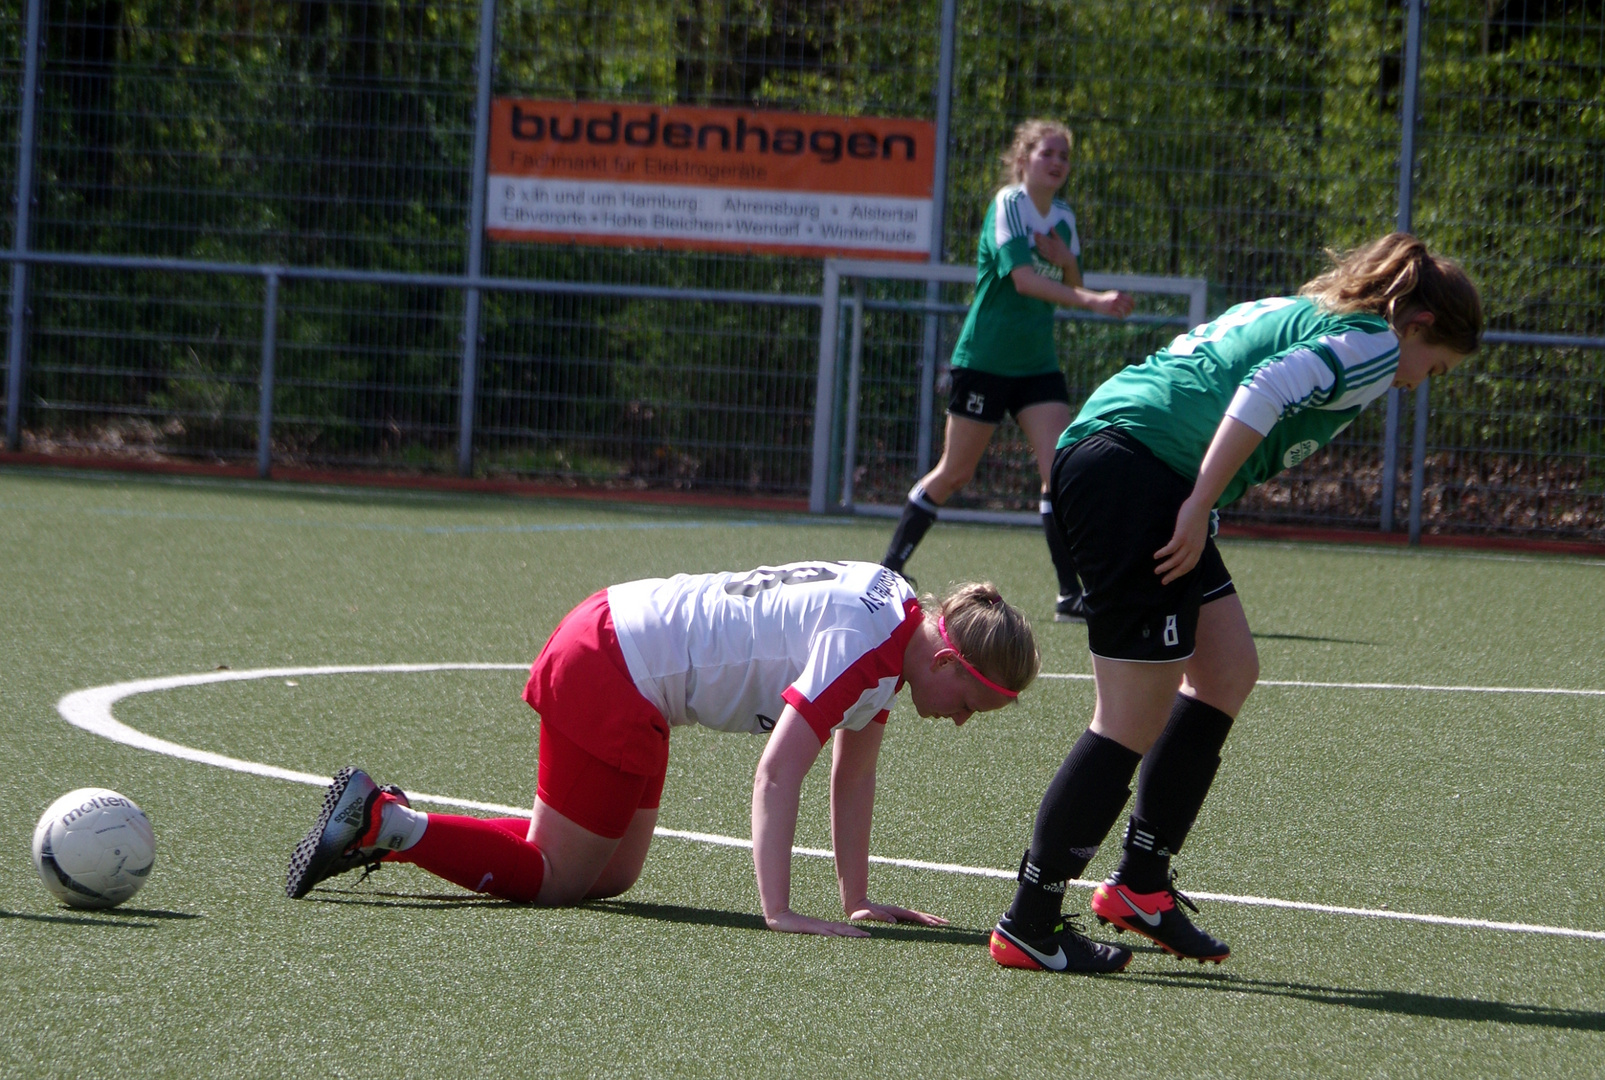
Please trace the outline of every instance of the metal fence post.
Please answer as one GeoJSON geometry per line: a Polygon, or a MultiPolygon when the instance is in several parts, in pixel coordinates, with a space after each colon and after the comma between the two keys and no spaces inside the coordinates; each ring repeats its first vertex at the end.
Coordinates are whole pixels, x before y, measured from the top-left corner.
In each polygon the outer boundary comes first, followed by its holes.
{"type": "MultiPolygon", "coordinates": [[[[947,190],[948,150],[950,135],[956,44],[956,0],[942,0],[939,73],[936,94],[936,129],[933,169],[931,263],[940,264],[943,260],[947,190]]],[[[916,458],[918,474],[922,475],[930,468],[933,446],[933,413],[939,331],[938,317],[933,313],[924,318],[916,458]]],[[[927,281],[926,301],[933,305],[940,300],[940,282],[927,281]]]]}
{"type": "Polygon", "coordinates": [[[1419,545],[1421,536],[1423,491],[1426,466],[1426,433],[1428,414],[1428,397],[1431,379],[1426,379],[1415,389],[1415,423],[1412,450],[1412,466],[1408,529],[1408,544],[1419,545]]]}
{"type": "Polygon", "coordinates": [[[276,330],[280,276],[279,267],[268,267],[265,272],[265,289],[262,328],[261,365],[259,395],[257,474],[263,480],[271,477],[271,438],[276,352],[276,330]]]}
{"type": "Polygon", "coordinates": [[[863,277],[854,281],[853,297],[849,303],[852,313],[849,352],[849,369],[842,448],[842,474],[840,484],[840,507],[851,512],[854,505],[853,487],[857,448],[857,429],[859,424],[865,305],[867,282],[863,277]]]}
{"type": "MultiPolygon", "coordinates": [[[[39,91],[39,60],[42,32],[42,0],[28,0],[24,46],[24,66],[18,146],[18,162],[13,251],[18,255],[27,253],[30,237],[37,103],[39,91]]],[[[20,415],[25,366],[27,315],[28,263],[14,260],[11,269],[11,294],[8,342],[7,394],[5,432],[7,450],[20,450],[20,415]]]]}
{"type": "Polygon", "coordinates": [[[832,434],[835,421],[836,391],[836,370],[838,350],[840,277],[833,261],[826,259],[824,265],[821,301],[820,338],[813,430],[809,506],[810,513],[825,513],[827,508],[832,434]]]}
{"type": "MultiPolygon", "coordinates": [[[[1415,144],[1418,103],[1420,43],[1426,0],[1408,0],[1404,65],[1401,95],[1398,177],[1397,232],[1411,232],[1413,225],[1413,205],[1415,144]]],[[[1402,391],[1389,389],[1385,424],[1380,529],[1388,533],[1394,529],[1402,391]]],[[[1417,524],[1412,531],[1411,543],[1417,543],[1419,510],[1415,472],[1424,466],[1418,453],[1412,463],[1412,483],[1411,520],[1417,524]]],[[[1423,443],[1425,431],[1417,430],[1415,442],[1423,443]]],[[[1423,421],[1418,407],[1418,425],[1423,421]]]]}
{"type": "MultiPolygon", "coordinates": [[[[486,204],[486,185],[492,80],[496,34],[496,0],[481,0],[473,159],[471,166],[471,198],[466,276],[475,280],[482,275],[486,204]]],[[[465,300],[459,424],[458,471],[464,478],[473,474],[473,435],[477,396],[481,301],[480,289],[470,287],[465,290],[465,300]]]]}
{"type": "Polygon", "coordinates": [[[1398,445],[1400,406],[1402,392],[1396,388],[1389,388],[1386,398],[1384,449],[1381,498],[1380,531],[1393,532],[1398,466],[1398,445]]]}

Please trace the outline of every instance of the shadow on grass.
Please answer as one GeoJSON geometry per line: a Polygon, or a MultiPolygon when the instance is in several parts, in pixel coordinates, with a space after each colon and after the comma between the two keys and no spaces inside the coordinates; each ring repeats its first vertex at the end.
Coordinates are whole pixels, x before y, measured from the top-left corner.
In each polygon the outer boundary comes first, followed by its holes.
{"type": "MultiPolygon", "coordinates": [[[[458,893],[415,893],[344,890],[320,888],[305,896],[304,900],[327,904],[390,908],[432,909],[444,911],[462,908],[504,908],[510,911],[534,909],[534,905],[516,903],[495,897],[458,893]]],[[[571,910],[586,910],[657,921],[767,932],[767,926],[760,914],[616,899],[585,901],[571,910]]],[[[991,932],[954,927],[928,927],[865,922],[859,924],[874,938],[970,945],[985,945],[991,932]]]]}
{"type": "Polygon", "coordinates": [[[41,914],[0,910],[0,919],[13,919],[54,924],[128,928],[155,928],[156,922],[138,921],[142,919],[159,920],[186,920],[202,918],[199,914],[177,912],[155,909],[121,908],[96,910],[63,908],[61,914],[41,914]]]}
{"type": "Polygon", "coordinates": [[[369,890],[319,888],[305,896],[303,900],[327,904],[365,906],[369,907],[450,910],[465,908],[488,908],[503,907],[516,910],[531,906],[511,902],[494,896],[463,893],[410,893],[369,890]]]}
{"type": "Polygon", "coordinates": [[[1377,647],[1380,643],[1361,640],[1309,635],[1255,632],[1251,632],[1251,636],[1257,640],[1272,640],[1305,642],[1350,644],[1377,647]]]}
{"type": "Polygon", "coordinates": [[[1388,990],[1349,988],[1253,979],[1219,971],[1185,971],[1173,974],[1147,973],[1134,974],[1128,971],[1120,980],[1170,987],[1182,986],[1197,989],[1290,998],[1334,1006],[1438,1019],[1501,1023],[1586,1031],[1605,1032],[1605,1012],[1510,1003],[1388,990]]]}
{"type": "MultiPolygon", "coordinates": [[[[767,926],[761,916],[750,912],[739,912],[623,900],[588,901],[584,906],[589,909],[633,917],[668,922],[767,931],[767,926]]],[[[984,931],[952,926],[928,927],[909,924],[888,924],[872,922],[855,923],[869,932],[872,938],[969,945],[984,945],[989,939],[990,929],[984,931]]]]}

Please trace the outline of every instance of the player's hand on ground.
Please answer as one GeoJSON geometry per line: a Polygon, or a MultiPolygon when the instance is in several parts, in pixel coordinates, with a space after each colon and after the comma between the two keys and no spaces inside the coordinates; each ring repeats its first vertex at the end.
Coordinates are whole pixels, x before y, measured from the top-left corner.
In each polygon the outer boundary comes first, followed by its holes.
{"type": "Polygon", "coordinates": [[[1113,317],[1123,319],[1130,315],[1134,308],[1134,300],[1130,295],[1116,290],[1112,290],[1097,294],[1097,300],[1093,310],[1099,313],[1113,317]]]}
{"type": "Polygon", "coordinates": [[[765,918],[766,924],[772,930],[779,932],[823,935],[828,936],[863,937],[869,936],[867,931],[849,924],[806,917],[789,910],[765,918]]]}
{"type": "Polygon", "coordinates": [[[941,926],[948,925],[949,921],[943,918],[915,910],[888,904],[881,904],[865,901],[855,907],[850,916],[852,921],[879,921],[893,924],[902,923],[912,923],[928,926],[941,926]]]}
{"type": "Polygon", "coordinates": [[[1159,563],[1155,571],[1166,585],[1190,572],[1197,564],[1203,552],[1209,534],[1210,506],[1197,507],[1189,500],[1180,508],[1173,536],[1154,556],[1159,563]]]}

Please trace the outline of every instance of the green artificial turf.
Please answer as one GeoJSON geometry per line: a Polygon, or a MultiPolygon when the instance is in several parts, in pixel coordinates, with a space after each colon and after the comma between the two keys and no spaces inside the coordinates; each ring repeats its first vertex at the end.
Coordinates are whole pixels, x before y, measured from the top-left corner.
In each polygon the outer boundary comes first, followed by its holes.
{"type": "MultiPolygon", "coordinates": [[[[656,841],[640,883],[622,899],[563,911],[519,907],[472,896],[407,865],[335,879],[300,903],[283,897],[286,858],[321,803],[318,789],[126,747],[67,725],[55,706],[70,691],[126,680],[227,669],[430,663],[527,664],[564,611],[601,586],[635,577],[811,558],[878,558],[889,523],[547,501],[0,470],[4,616],[0,623],[0,971],[0,1076],[977,1076],[1352,1077],[1598,1076],[1605,1072],[1605,940],[1204,901],[1200,922],[1234,946],[1226,966],[1185,965],[1143,947],[1126,974],[1096,979],[1002,970],[986,956],[986,934],[1012,894],[1007,879],[892,866],[872,867],[872,896],[947,915],[949,928],[876,927],[870,940],[803,938],[763,929],[748,851],[669,837],[656,841]],[[156,825],[159,859],[148,886],[123,908],[101,914],[62,908],[41,888],[28,857],[34,820],[58,794],[103,784],[138,800],[156,825]]],[[[1228,541],[1222,545],[1261,648],[1263,678],[1234,732],[1214,791],[1177,866],[1188,890],[1601,931],[1605,697],[1272,684],[1289,682],[1605,689],[1605,562],[1228,541]]],[[[115,706],[122,723],[176,743],[322,776],[350,762],[413,791],[526,808],[533,792],[536,727],[512,670],[280,677],[138,694],[115,706]]],[[[877,855],[1008,871],[1018,863],[1042,789],[1091,714],[1090,682],[1044,677],[1012,708],[956,728],[895,710],[882,756],[873,849],[877,855]]],[[[1035,620],[1047,674],[1088,673],[1084,628],[1051,623],[1052,573],[1037,531],[940,525],[909,567],[926,588],[990,577],[1035,620]]],[[[675,733],[661,826],[745,838],[758,739],[683,729],[675,733]]],[[[799,856],[792,891],[799,911],[838,915],[832,864],[799,856]]],[[[806,785],[797,843],[829,847],[823,768],[806,785]]],[[[1112,841],[1088,875],[1112,868],[1112,841]]]]}

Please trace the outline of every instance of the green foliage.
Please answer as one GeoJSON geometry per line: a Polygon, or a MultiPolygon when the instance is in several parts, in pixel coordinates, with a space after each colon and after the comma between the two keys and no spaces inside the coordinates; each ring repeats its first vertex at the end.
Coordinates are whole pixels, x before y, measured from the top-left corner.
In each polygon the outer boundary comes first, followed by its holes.
{"type": "MultiPolygon", "coordinates": [[[[50,0],[40,128],[35,246],[51,249],[458,274],[465,262],[479,8],[472,0],[318,0],[191,4],[168,0],[50,0]]],[[[1067,198],[1078,214],[1086,269],[1205,277],[1220,305],[1292,290],[1324,266],[1323,249],[1353,246],[1395,225],[1406,7],[1381,0],[1061,3],[1050,0],[980,0],[960,5],[945,245],[948,260],[967,263],[1014,124],[1032,115],[1064,118],[1078,136],[1067,198]]],[[[1460,258],[1481,284],[1494,328],[1605,334],[1605,112],[1598,93],[1605,60],[1599,4],[1521,5],[1453,0],[1430,7],[1421,58],[1414,226],[1435,248],[1460,258]]],[[[483,307],[487,448],[570,439],[569,458],[614,454],[621,476],[794,490],[805,480],[806,410],[791,390],[811,372],[813,322],[798,314],[712,305],[488,296],[483,307]]],[[[502,0],[494,88],[507,95],[926,117],[934,116],[940,4],[860,0],[502,0]]],[[[255,283],[212,278],[177,286],[169,275],[100,276],[83,288],[41,273],[35,317],[61,332],[36,336],[29,422],[71,424],[40,404],[122,400],[132,412],[177,413],[191,439],[224,453],[248,450],[255,283]],[[121,373],[139,353],[156,376],[134,384],[121,373]]],[[[381,461],[417,441],[437,455],[452,443],[462,303],[451,290],[287,289],[281,325],[286,355],[284,450],[381,461]]],[[[1571,456],[1598,476],[1601,380],[1598,351],[1499,347],[1438,389],[1435,444],[1571,456]]],[[[487,249],[486,271],[512,277],[797,293],[818,291],[816,260],[508,244],[487,249]]],[[[919,328],[888,330],[866,360],[891,395],[866,405],[866,413],[893,415],[892,383],[917,369],[919,328]]],[[[7,53],[0,95],[1,177],[14,181],[18,54],[7,53]]],[[[0,27],[20,29],[24,0],[0,0],[0,27]]],[[[1093,365],[1122,361],[1128,346],[1112,342],[1093,365]]]]}

